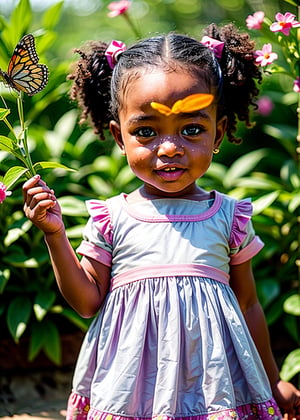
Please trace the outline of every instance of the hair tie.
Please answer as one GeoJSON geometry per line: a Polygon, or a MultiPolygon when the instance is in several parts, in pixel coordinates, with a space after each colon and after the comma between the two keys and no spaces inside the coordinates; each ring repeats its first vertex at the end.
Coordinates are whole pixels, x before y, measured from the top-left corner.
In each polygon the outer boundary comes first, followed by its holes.
{"type": "Polygon", "coordinates": [[[112,40],[106,50],[105,53],[106,58],[109,65],[112,70],[115,66],[118,60],[118,56],[123,52],[126,50],[126,46],[123,42],[115,40],[112,40]]]}
{"type": "Polygon", "coordinates": [[[200,43],[201,43],[210,49],[214,54],[216,58],[220,59],[222,55],[222,53],[225,43],[221,41],[219,41],[208,36],[204,36],[201,40],[200,43]]]}

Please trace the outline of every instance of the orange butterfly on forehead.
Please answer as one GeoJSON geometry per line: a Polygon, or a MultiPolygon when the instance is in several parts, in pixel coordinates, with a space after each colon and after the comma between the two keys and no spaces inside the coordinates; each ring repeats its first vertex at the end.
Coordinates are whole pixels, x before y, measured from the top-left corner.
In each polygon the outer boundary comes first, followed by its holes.
{"type": "Polygon", "coordinates": [[[39,59],[35,47],[35,41],[33,35],[29,34],[23,37],[16,46],[8,66],[7,72],[5,72],[0,69],[0,75],[8,85],[18,91],[22,91],[31,96],[41,91],[46,85],[48,81],[48,69],[46,65],[38,64],[39,59]]]}

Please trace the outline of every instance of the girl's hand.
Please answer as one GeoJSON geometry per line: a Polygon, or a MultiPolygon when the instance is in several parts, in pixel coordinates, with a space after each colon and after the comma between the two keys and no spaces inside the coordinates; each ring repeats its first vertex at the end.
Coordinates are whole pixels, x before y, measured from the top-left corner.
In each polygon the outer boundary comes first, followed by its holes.
{"type": "Polygon", "coordinates": [[[64,230],[64,225],[62,219],[61,210],[54,193],[40,177],[39,174],[30,179],[23,185],[24,209],[25,215],[40,229],[46,234],[48,233],[52,234],[64,230]]]}
{"type": "Polygon", "coordinates": [[[291,383],[279,380],[276,384],[272,389],[273,395],[278,405],[284,412],[284,420],[291,420],[293,419],[300,420],[300,391],[293,385],[291,383]]]}

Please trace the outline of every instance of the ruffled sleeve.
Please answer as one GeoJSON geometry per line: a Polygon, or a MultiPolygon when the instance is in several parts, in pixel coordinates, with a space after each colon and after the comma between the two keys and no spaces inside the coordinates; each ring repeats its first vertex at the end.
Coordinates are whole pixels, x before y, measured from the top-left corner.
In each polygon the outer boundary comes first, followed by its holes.
{"type": "Polygon", "coordinates": [[[109,244],[112,244],[112,229],[111,218],[108,207],[104,201],[96,200],[89,200],[86,204],[89,213],[97,230],[98,230],[109,244]]]}
{"type": "Polygon", "coordinates": [[[247,236],[247,232],[246,227],[250,220],[252,215],[252,203],[248,200],[237,201],[235,208],[231,233],[230,238],[230,248],[238,248],[247,236]]]}
{"type": "Polygon", "coordinates": [[[105,201],[95,200],[88,200],[86,204],[90,217],[84,230],[83,235],[83,240],[77,249],[77,253],[94,259],[108,266],[111,266],[112,254],[112,238],[113,240],[111,217],[110,213],[105,201]]]}
{"type": "Polygon", "coordinates": [[[230,249],[231,265],[235,265],[240,264],[250,259],[259,252],[264,245],[260,238],[256,235],[251,222],[252,211],[252,205],[250,200],[241,200],[236,203],[229,243],[230,249]]]}

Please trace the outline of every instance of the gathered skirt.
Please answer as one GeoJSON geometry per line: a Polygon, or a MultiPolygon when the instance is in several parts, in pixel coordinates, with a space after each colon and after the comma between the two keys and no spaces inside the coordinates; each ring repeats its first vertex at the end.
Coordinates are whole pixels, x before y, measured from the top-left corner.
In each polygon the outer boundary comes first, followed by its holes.
{"type": "Polygon", "coordinates": [[[281,419],[281,414],[272,396],[268,380],[258,353],[249,332],[233,291],[227,284],[208,278],[197,276],[162,276],[138,280],[115,288],[108,295],[98,315],[91,325],[84,340],[75,371],[73,389],[69,400],[67,420],[128,420],[133,418],[137,420],[169,420],[173,419],[198,420],[250,419],[281,419]]]}

